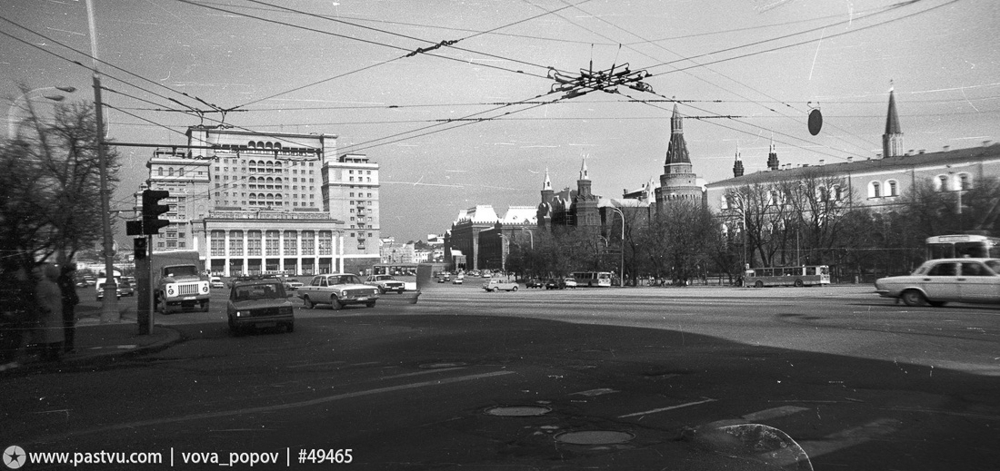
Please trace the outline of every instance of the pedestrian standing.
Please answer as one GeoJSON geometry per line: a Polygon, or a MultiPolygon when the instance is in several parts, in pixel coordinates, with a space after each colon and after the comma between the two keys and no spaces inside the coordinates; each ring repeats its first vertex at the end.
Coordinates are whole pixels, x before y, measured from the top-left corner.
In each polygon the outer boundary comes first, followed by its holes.
{"type": "Polygon", "coordinates": [[[62,302],[62,314],[64,330],[64,353],[74,353],[75,349],[74,343],[75,331],[75,306],[80,303],[74,280],[74,274],[77,268],[75,263],[70,262],[62,266],[60,270],[60,275],[57,282],[61,292],[62,302]]]}
{"type": "Polygon", "coordinates": [[[57,283],[59,276],[59,268],[51,264],[45,264],[42,269],[42,274],[36,288],[36,298],[39,308],[38,331],[38,342],[41,348],[41,356],[43,361],[55,361],[59,359],[64,339],[64,329],[62,313],[62,294],[57,283]]]}
{"type": "Polygon", "coordinates": [[[7,269],[0,274],[0,372],[19,367],[22,343],[25,338],[25,333],[30,331],[33,327],[34,317],[33,287],[31,283],[31,278],[24,269],[5,267],[7,269]]]}

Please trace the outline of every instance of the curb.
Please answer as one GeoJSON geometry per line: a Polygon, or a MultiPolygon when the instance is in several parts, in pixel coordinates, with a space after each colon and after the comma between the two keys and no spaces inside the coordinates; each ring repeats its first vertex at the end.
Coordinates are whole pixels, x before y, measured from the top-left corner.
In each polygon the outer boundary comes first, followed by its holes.
{"type": "Polygon", "coordinates": [[[122,345],[93,347],[86,352],[69,357],[63,357],[57,362],[48,362],[34,361],[20,366],[15,369],[3,372],[1,376],[19,376],[38,373],[75,372],[89,369],[93,367],[110,365],[122,360],[160,352],[182,341],[182,335],[176,330],[168,326],[155,325],[153,329],[161,329],[166,333],[165,338],[148,345],[142,345],[133,347],[122,345]]]}

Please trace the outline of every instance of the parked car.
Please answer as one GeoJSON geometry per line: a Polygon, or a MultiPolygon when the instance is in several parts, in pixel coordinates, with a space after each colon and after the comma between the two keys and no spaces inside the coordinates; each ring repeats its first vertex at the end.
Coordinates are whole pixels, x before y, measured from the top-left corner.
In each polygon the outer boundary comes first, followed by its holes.
{"type": "Polygon", "coordinates": [[[133,283],[127,279],[123,278],[118,285],[118,292],[120,296],[135,296],[135,288],[133,283]]]}
{"type": "MultiPolygon", "coordinates": [[[[95,286],[96,292],[96,300],[100,301],[103,300],[104,292],[104,286],[106,278],[102,277],[98,278],[95,286]]],[[[115,276],[117,289],[116,290],[116,298],[120,298],[122,296],[121,287],[121,283],[120,278],[116,277],[115,276]]]]}
{"type": "Polygon", "coordinates": [[[565,286],[565,281],[561,278],[554,278],[546,281],[545,285],[545,289],[549,290],[558,289],[565,289],[566,285],[565,286]]]}
{"type": "Polygon", "coordinates": [[[929,259],[910,275],[881,278],[875,281],[876,293],[883,297],[901,299],[907,306],[919,306],[927,304],[934,306],[941,306],[948,302],[983,303],[1000,303],[1000,259],[984,258],[929,259]]]}
{"type": "Polygon", "coordinates": [[[541,288],[545,286],[545,282],[544,284],[540,279],[534,278],[530,278],[532,279],[528,279],[525,283],[526,288],[541,288]]]}
{"type": "Polygon", "coordinates": [[[282,283],[275,279],[258,280],[238,282],[234,284],[231,290],[227,308],[228,325],[231,333],[236,334],[247,328],[271,326],[284,326],[287,332],[294,332],[294,310],[282,283]]]}
{"type": "Polygon", "coordinates": [[[292,278],[288,278],[283,281],[284,288],[288,291],[294,291],[298,289],[304,285],[298,279],[292,278]]]}
{"type": "Polygon", "coordinates": [[[500,290],[511,291],[518,291],[518,285],[516,282],[512,282],[506,281],[500,278],[490,278],[487,282],[483,284],[483,289],[488,292],[496,292],[500,290]]]}
{"type": "Polygon", "coordinates": [[[576,280],[571,277],[567,277],[563,279],[563,283],[566,288],[573,288],[573,289],[577,288],[578,284],[576,280]]]}
{"type": "Polygon", "coordinates": [[[405,282],[397,280],[391,275],[369,275],[364,283],[368,285],[376,286],[382,295],[389,291],[394,291],[402,294],[405,290],[405,282]]]}
{"type": "Polygon", "coordinates": [[[214,276],[210,278],[210,287],[214,289],[215,288],[225,288],[225,286],[223,282],[221,277],[218,277],[214,276]]]}

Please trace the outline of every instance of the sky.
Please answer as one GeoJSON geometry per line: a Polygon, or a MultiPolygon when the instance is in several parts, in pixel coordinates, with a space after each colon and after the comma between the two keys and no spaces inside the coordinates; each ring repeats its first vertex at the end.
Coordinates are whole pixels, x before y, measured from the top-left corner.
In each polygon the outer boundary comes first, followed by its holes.
{"type": "MultiPolygon", "coordinates": [[[[740,151],[747,173],[763,171],[772,139],[782,164],[809,165],[878,158],[890,89],[894,90],[906,149],[933,151],[980,146],[999,137],[1000,76],[1000,2],[989,0],[624,0],[94,0],[94,34],[89,27],[86,0],[4,0],[0,16],[0,93],[10,121],[19,119],[11,101],[30,99],[45,113],[46,95],[61,93],[69,100],[93,100],[91,38],[95,39],[109,138],[119,142],[181,146],[187,126],[220,124],[221,113],[192,113],[226,108],[225,125],[255,131],[336,134],[338,153],[362,153],[380,165],[382,236],[409,242],[448,231],[462,209],[490,203],[501,216],[510,205],[538,205],[546,170],[555,189],[574,187],[585,159],[595,194],[615,198],[662,175],[673,107],[678,107],[694,172],[707,183],[731,178],[735,154],[740,151]],[[632,72],[646,71],[646,91],[623,87],[571,97],[553,89],[552,69],[575,79],[584,70],[622,70],[626,63],[632,72]],[[807,115],[819,108],[825,122],[818,136],[809,134],[807,115]],[[21,84],[40,90],[20,99],[21,84]],[[53,86],[75,86],[74,93],[56,92],[53,86]]],[[[121,181],[111,209],[131,209],[133,194],[148,176],[145,164],[154,149],[122,146],[121,181]]]]}

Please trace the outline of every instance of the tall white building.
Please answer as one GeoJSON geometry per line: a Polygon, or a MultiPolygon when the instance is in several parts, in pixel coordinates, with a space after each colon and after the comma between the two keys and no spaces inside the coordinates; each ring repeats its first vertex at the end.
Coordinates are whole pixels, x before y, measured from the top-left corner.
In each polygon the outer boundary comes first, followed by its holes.
{"type": "MultiPolygon", "coordinates": [[[[156,151],[149,162],[149,188],[167,190],[171,196],[161,203],[171,206],[167,216],[172,223],[153,238],[152,251],[195,250],[200,251],[206,269],[223,276],[247,274],[282,273],[305,275],[341,271],[360,272],[378,262],[378,241],[379,227],[378,202],[378,164],[370,162],[365,155],[336,156],[336,136],[324,134],[270,133],[266,134],[196,125],[187,131],[190,150],[156,151]]],[[[137,207],[142,203],[137,194],[137,207]]]]}

